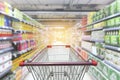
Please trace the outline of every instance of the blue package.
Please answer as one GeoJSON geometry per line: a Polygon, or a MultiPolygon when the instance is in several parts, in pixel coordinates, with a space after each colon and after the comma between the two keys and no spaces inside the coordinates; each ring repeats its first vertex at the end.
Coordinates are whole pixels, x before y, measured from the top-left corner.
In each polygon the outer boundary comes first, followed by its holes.
{"type": "Polygon", "coordinates": [[[11,21],[9,17],[5,16],[4,17],[4,21],[5,25],[3,26],[10,27],[11,25],[11,21]]]}

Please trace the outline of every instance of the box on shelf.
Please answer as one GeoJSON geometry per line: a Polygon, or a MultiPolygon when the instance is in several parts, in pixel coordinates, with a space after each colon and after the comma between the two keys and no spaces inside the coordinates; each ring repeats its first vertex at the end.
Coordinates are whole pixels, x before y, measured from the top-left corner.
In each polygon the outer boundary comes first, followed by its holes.
{"type": "Polygon", "coordinates": [[[18,20],[23,20],[23,13],[17,9],[15,8],[14,7],[13,15],[14,17],[20,19],[18,20]]]}
{"type": "Polygon", "coordinates": [[[119,30],[115,30],[113,31],[109,31],[105,32],[105,37],[104,40],[105,38],[105,43],[108,44],[115,46],[119,46],[119,30]]]}
{"type": "Polygon", "coordinates": [[[8,68],[12,66],[12,61],[11,60],[3,64],[0,64],[0,73],[4,71],[8,68]]]}
{"type": "Polygon", "coordinates": [[[12,16],[12,6],[6,2],[4,2],[5,8],[5,13],[11,16],[12,16]]]}
{"type": "Polygon", "coordinates": [[[12,59],[12,53],[11,52],[7,52],[5,53],[0,55],[0,64],[12,59]]]}
{"type": "Polygon", "coordinates": [[[103,30],[98,30],[100,31],[92,31],[91,35],[91,39],[94,40],[104,41],[104,37],[105,33],[103,30]],[[98,35],[99,35],[99,36],[98,37],[98,35]]]}
{"type": "Polygon", "coordinates": [[[3,2],[0,2],[0,11],[5,12],[5,6],[3,2]]]}
{"type": "Polygon", "coordinates": [[[106,54],[105,60],[111,63],[117,67],[120,67],[120,61],[119,63],[120,57],[119,52],[117,52],[110,50],[106,50],[105,54],[106,54]]]}
{"type": "Polygon", "coordinates": [[[120,12],[120,7],[119,3],[120,5],[120,0],[116,0],[116,4],[117,12],[116,10],[117,13],[120,12]]]}
{"type": "Polygon", "coordinates": [[[120,17],[116,17],[115,20],[115,25],[117,28],[120,24],[120,17]]]}
{"type": "Polygon", "coordinates": [[[110,13],[111,15],[116,13],[116,2],[113,2],[110,6],[110,13]]]}
{"type": "Polygon", "coordinates": [[[91,52],[92,52],[92,43],[84,41],[83,40],[81,45],[83,49],[84,48],[91,52]]]}
{"type": "Polygon", "coordinates": [[[0,27],[3,27],[5,24],[4,19],[4,15],[1,15],[0,13],[0,27]]]}

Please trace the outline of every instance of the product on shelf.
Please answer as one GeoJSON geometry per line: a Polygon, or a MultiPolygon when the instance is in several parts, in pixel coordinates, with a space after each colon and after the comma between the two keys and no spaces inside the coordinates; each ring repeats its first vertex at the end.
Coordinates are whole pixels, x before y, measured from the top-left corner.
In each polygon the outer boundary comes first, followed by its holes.
{"type": "Polygon", "coordinates": [[[94,44],[96,45],[97,55],[99,58],[104,59],[106,55],[105,54],[105,49],[103,48],[103,44],[99,43],[94,44]]]}
{"type": "Polygon", "coordinates": [[[106,21],[101,22],[96,24],[94,24],[93,28],[96,29],[106,27],[106,21]]]}
{"type": "Polygon", "coordinates": [[[10,41],[0,41],[0,50],[7,48],[12,47],[12,45],[10,41]]]}
{"type": "Polygon", "coordinates": [[[110,50],[106,50],[105,55],[106,53],[106,58],[105,56],[106,61],[110,62],[111,63],[113,64],[111,65],[115,65],[117,69],[118,66],[120,69],[120,57],[119,52],[114,51],[110,50]]]}
{"type": "Polygon", "coordinates": [[[5,11],[5,6],[3,2],[0,2],[0,11],[4,11],[3,12],[5,11]]]}
{"type": "Polygon", "coordinates": [[[17,21],[12,21],[12,27],[16,30],[21,30],[22,28],[22,23],[17,21]]]}
{"type": "Polygon", "coordinates": [[[86,29],[88,30],[92,30],[93,28],[93,26],[87,26],[86,29]]]}
{"type": "Polygon", "coordinates": [[[98,41],[103,42],[104,41],[104,37],[105,33],[103,30],[98,30],[100,31],[92,31],[91,35],[91,39],[94,41],[98,41]],[[99,36],[98,37],[98,35],[99,35],[99,36]]]}
{"type": "Polygon", "coordinates": [[[120,7],[119,3],[120,5],[120,0],[116,0],[116,6],[117,12],[116,10],[117,13],[120,12],[120,7]]]}
{"type": "Polygon", "coordinates": [[[0,54],[0,64],[1,64],[7,61],[12,59],[12,53],[11,52],[7,52],[3,54],[0,54]]]}
{"type": "Polygon", "coordinates": [[[12,37],[12,31],[11,30],[1,29],[0,30],[0,37],[12,37]]]}
{"type": "Polygon", "coordinates": [[[14,8],[13,15],[14,17],[20,20],[24,19],[23,18],[23,13],[18,10],[19,9],[14,8]]]}
{"type": "Polygon", "coordinates": [[[94,12],[90,12],[88,15],[88,22],[86,23],[91,24],[93,22],[92,17],[93,19],[93,15],[96,13],[94,12]]]}
{"type": "Polygon", "coordinates": [[[12,16],[12,6],[6,2],[4,2],[5,8],[5,13],[12,16]]]}
{"type": "Polygon", "coordinates": [[[8,17],[1,14],[0,15],[0,27],[5,27],[3,26],[7,27],[11,27],[11,19],[8,17]]]}
{"type": "MultiPolygon", "coordinates": [[[[114,2],[104,8],[104,9],[102,9],[97,12],[94,13],[94,15],[93,15],[93,22],[97,21],[111,15],[113,15],[120,12],[120,6],[119,6],[120,1],[119,0],[114,1],[114,2]]],[[[89,20],[92,21],[92,20],[89,20]]],[[[92,18],[91,19],[92,19],[92,18]]]]}
{"type": "Polygon", "coordinates": [[[105,43],[108,44],[115,46],[119,46],[119,31],[117,30],[113,31],[109,31],[105,32],[105,43]]]}
{"type": "Polygon", "coordinates": [[[84,48],[89,51],[92,52],[92,43],[84,41],[82,41],[81,46],[83,48],[84,48]]]}
{"type": "Polygon", "coordinates": [[[113,2],[110,6],[110,13],[111,15],[116,13],[116,9],[117,5],[116,7],[116,2],[113,2]]]}
{"type": "Polygon", "coordinates": [[[2,64],[0,64],[0,73],[1,73],[7,69],[8,68],[12,66],[12,61],[10,60],[2,64]]]}

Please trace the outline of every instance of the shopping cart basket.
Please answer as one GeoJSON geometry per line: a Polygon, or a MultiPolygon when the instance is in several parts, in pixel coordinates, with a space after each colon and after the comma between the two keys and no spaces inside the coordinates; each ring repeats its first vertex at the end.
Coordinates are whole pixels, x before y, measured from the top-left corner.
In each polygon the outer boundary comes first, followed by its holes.
{"type": "Polygon", "coordinates": [[[60,45],[62,46],[57,46],[53,45],[55,46],[48,46],[43,50],[39,53],[34,56],[31,60],[23,61],[20,63],[20,66],[26,66],[29,71],[32,75],[34,79],[35,80],[83,80],[83,78],[85,74],[85,72],[87,72],[89,68],[89,66],[96,66],[97,64],[97,62],[93,60],[90,60],[86,61],[81,58],[83,57],[79,58],[77,53],[73,48],[68,45],[64,46],[60,45]],[[61,61],[57,58],[62,57],[64,57],[65,56],[67,57],[60,59],[63,61],[61,61]],[[57,60],[58,61],[54,60],[53,60],[55,57],[57,60]],[[51,59],[49,58],[54,58],[52,59],[51,59]]]}

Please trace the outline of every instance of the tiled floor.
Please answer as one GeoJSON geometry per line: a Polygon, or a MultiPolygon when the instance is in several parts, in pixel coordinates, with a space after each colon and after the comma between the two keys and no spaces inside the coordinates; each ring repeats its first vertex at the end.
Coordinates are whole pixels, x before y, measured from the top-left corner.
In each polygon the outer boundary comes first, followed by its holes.
{"type": "MultiPolygon", "coordinates": [[[[59,48],[55,47],[57,48],[54,47],[48,50],[48,52],[49,58],[48,56],[49,60],[48,58],[49,62],[51,62],[56,61],[54,62],[59,61],[69,61],[69,57],[70,59],[69,54],[70,52],[68,48],[65,49],[65,46],[64,48],[62,47],[57,47],[59,48]]],[[[92,77],[88,75],[90,74],[86,73],[83,80],[94,80],[91,78],[92,77]]],[[[29,73],[24,80],[34,80],[31,74],[29,73]]],[[[72,59],[72,60],[77,61],[76,59],[72,59]]],[[[62,80],[61,78],[60,80],[62,80]]],[[[72,53],[71,52],[71,54],[72,54],[72,53]]],[[[72,57],[73,57],[73,56],[72,55],[72,57]]],[[[68,79],[67,78],[67,80],[68,80],[68,79]]]]}

